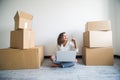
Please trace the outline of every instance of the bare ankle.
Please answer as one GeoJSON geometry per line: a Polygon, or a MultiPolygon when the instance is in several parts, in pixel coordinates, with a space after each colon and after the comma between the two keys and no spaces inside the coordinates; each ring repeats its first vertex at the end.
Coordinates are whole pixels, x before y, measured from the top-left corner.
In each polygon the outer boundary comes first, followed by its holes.
{"type": "Polygon", "coordinates": [[[75,62],[78,63],[78,60],[76,58],[75,62]]]}

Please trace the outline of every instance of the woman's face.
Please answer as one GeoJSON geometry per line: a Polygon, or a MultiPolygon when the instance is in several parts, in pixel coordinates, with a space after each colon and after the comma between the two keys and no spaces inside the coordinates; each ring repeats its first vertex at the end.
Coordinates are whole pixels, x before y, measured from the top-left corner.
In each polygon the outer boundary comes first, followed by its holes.
{"type": "Polygon", "coordinates": [[[67,41],[68,39],[67,34],[63,34],[62,39],[62,40],[67,41]]]}

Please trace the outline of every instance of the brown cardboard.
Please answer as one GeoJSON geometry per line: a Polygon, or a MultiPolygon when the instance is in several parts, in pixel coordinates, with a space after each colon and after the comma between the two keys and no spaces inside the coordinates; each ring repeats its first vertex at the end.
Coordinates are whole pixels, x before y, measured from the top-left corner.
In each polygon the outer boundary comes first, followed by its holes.
{"type": "Polygon", "coordinates": [[[98,47],[112,47],[112,31],[87,31],[83,33],[83,43],[85,47],[91,47],[89,48],[98,47]]]}
{"type": "Polygon", "coordinates": [[[28,69],[39,68],[41,64],[41,63],[43,60],[44,54],[44,50],[42,46],[40,47],[34,48],[21,50],[19,49],[14,49],[10,48],[4,49],[0,49],[0,69],[9,69],[7,70],[12,69],[28,69]]]}
{"type": "Polygon", "coordinates": [[[93,31],[106,30],[111,30],[111,24],[109,20],[107,21],[108,20],[104,21],[95,21],[87,22],[86,25],[85,31],[93,31]]]}
{"type": "Polygon", "coordinates": [[[110,66],[108,65],[113,65],[114,60],[113,53],[113,48],[112,47],[102,48],[90,48],[84,47],[83,50],[84,54],[83,52],[83,63],[86,65],[92,65],[96,66],[99,65],[97,66],[101,65],[110,66]]]}
{"type": "Polygon", "coordinates": [[[44,47],[42,46],[36,46],[37,49],[38,47],[38,51],[40,55],[39,54],[40,60],[40,64],[43,62],[44,58],[44,47]]]}
{"type": "Polygon", "coordinates": [[[10,46],[11,48],[24,49],[34,48],[35,46],[34,47],[35,43],[34,36],[35,38],[34,33],[34,32],[27,30],[14,30],[16,31],[11,31],[10,42],[10,46]]]}
{"type": "Polygon", "coordinates": [[[33,16],[30,14],[22,11],[20,12],[17,11],[14,17],[15,25],[15,30],[19,29],[23,29],[32,30],[32,22],[33,16]]]}

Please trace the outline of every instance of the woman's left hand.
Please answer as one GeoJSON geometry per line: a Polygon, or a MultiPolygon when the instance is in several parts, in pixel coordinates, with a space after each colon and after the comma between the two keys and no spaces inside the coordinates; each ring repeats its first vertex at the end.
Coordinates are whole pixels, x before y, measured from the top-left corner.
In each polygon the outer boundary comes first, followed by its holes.
{"type": "Polygon", "coordinates": [[[76,39],[74,37],[70,40],[74,43],[75,48],[78,48],[76,43],[76,39]]]}
{"type": "Polygon", "coordinates": [[[75,38],[72,38],[71,41],[74,42],[76,41],[75,38]]]}

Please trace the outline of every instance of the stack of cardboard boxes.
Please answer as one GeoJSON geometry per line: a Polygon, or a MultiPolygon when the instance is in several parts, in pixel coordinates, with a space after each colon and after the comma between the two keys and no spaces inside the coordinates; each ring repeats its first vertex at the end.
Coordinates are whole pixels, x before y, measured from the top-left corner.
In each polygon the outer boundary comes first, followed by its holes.
{"type": "Polygon", "coordinates": [[[35,40],[34,42],[34,36],[35,36],[33,31],[32,30],[32,20],[33,16],[27,13],[23,12],[17,12],[14,18],[15,24],[15,29],[16,30],[12,31],[11,32],[10,47],[13,48],[21,49],[25,49],[34,48],[35,47],[34,44],[35,40]]]}
{"type": "Polygon", "coordinates": [[[34,36],[35,36],[33,31],[32,30],[32,21],[33,17],[32,15],[21,11],[22,12],[17,12],[14,18],[15,22],[15,27],[14,31],[11,31],[10,40],[10,48],[2,49],[0,49],[0,69],[26,69],[35,68],[39,68],[44,57],[44,47],[42,46],[35,47],[35,41],[34,36]]]}
{"type": "Polygon", "coordinates": [[[83,46],[84,44],[83,51],[83,63],[86,65],[113,65],[113,60],[114,62],[113,55],[112,39],[112,34],[110,21],[94,21],[90,22],[87,22],[86,27],[86,29],[84,33],[83,34],[83,46]]]}

